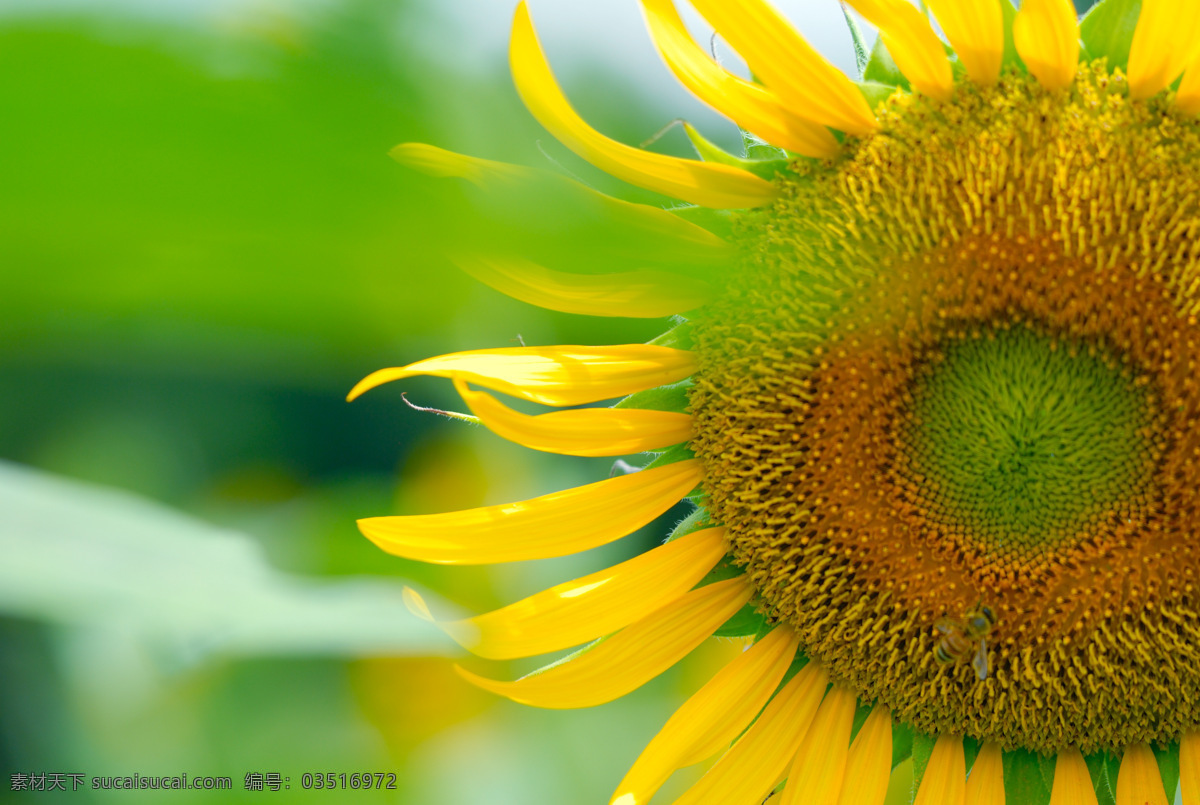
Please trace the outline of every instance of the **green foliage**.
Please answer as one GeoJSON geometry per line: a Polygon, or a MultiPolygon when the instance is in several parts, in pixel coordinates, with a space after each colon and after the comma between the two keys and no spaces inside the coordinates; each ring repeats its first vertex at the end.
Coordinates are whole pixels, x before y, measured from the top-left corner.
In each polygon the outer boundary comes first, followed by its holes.
{"type": "Polygon", "coordinates": [[[1109,69],[1126,69],[1134,32],[1141,9],[1142,0],[1101,0],[1081,19],[1080,32],[1084,50],[1083,57],[1091,59],[1106,58],[1109,69]]]}

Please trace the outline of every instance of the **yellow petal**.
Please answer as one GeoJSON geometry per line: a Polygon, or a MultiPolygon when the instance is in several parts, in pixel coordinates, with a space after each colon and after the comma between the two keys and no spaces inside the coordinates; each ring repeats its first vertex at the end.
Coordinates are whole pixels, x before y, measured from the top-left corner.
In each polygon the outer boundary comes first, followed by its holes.
{"type": "Polygon", "coordinates": [[[856,704],[855,694],[847,688],[835,685],[827,694],[799,749],[792,766],[780,805],[838,805],[847,761],[848,749],[856,704]]]}
{"type": "Polygon", "coordinates": [[[813,659],[775,696],[755,722],[703,777],[677,800],[675,805],[708,805],[715,802],[724,805],[760,805],[793,759],[816,713],[827,686],[827,672],[813,659]]]}
{"type": "Polygon", "coordinates": [[[537,39],[525,2],[517,7],[510,47],[510,64],[516,89],[533,116],[562,143],[588,161],[605,171],[632,184],[706,207],[739,209],[766,205],[778,195],[770,183],[748,172],[725,165],[688,160],[649,152],[611,140],[590,127],[572,108],[556,82],[537,39]]]}
{"type": "Polygon", "coordinates": [[[1115,805],[1167,805],[1167,800],[1159,768],[1152,752],[1146,744],[1134,744],[1127,747],[1121,762],[1116,789],[1115,805]]]}
{"type": "Polygon", "coordinates": [[[620,227],[673,244],[672,248],[688,261],[706,264],[728,262],[733,256],[733,246],[707,230],[659,207],[623,201],[599,192],[573,179],[552,172],[467,156],[421,143],[405,143],[394,147],[389,154],[400,163],[434,176],[462,178],[483,189],[505,197],[535,195],[540,198],[547,198],[546,186],[561,192],[548,194],[552,198],[565,197],[595,206],[595,217],[612,221],[620,227]]]}
{"type": "Polygon", "coordinates": [[[838,151],[838,143],[828,129],[793,113],[771,92],[731,74],[714,62],[691,37],[676,9],[673,0],[643,0],[643,7],[652,36],[665,62],[683,84],[704,101],[748,131],[775,145],[793,152],[816,158],[832,158],[838,151]]]}
{"type": "Polygon", "coordinates": [[[455,669],[466,679],[476,685],[520,703],[538,707],[559,709],[596,706],[623,696],[665,671],[694,649],[751,599],[754,591],[743,575],[702,587],[653,612],[592,647],[548,668],[512,682],[486,679],[460,668],[455,669]]]}
{"type": "Polygon", "coordinates": [[[459,352],[428,359],[405,366],[378,370],[359,382],[348,395],[348,401],[379,385],[412,376],[427,375],[459,379],[530,401],[557,406],[571,406],[624,396],[637,391],[678,382],[695,371],[695,361],[691,352],[654,345],[633,344],[614,346],[557,346],[502,348],[459,352]]]}
{"type": "Polygon", "coordinates": [[[367,518],[357,521],[361,532],[387,553],[426,562],[440,564],[483,564],[555,557],[579,552],[611,542],[638,529],[666,511],[696,486],[702,476],[699,460],[692,459],[621,476],[519,502],[440,514],[367,518]]]}
{"type": "Polygon", "coordinates": [[[864,135],[876,130],[878,124],[867,102],[852,82],[811,47],[781,15],[763,0],[692,0],[692,4],[746,61],[755,75],[787,104],[793,113],[813,122],[832,127],[853,135],[864,135]]]}
{"type": "MultiPolygon", "coordinates": [[[[612,567],[554,587],[497,610],[471,618],[437,625],[458,643],[479,656],[497,660],[531,656],[579,645],[616,631],[688,593],[725,554],[724,528],[712,528],[693,532],[612,567]]],[[[427,609],[415,592],[408,594],[412,610],[432,621],[427,609]]]]}
{"type": "Polygon", "coordinates": [[[928,762],[915,800],[913,805],[963,805],[965,798],[965,758],[961,736],[945,734],[938,738],[928,762]]]}
{"type": "Polygon", "coordinates": [[[1175,106],[1185,114],[1194,115],[1200,112],[1200,61],[1193,61],[1184,74],[1175,97],[1175,106]]]}
{"type": "Polygon", "coordinates": [[[1200,51],[1200,3],[1176,0],[1143,0],[1131,47],[1127,71],[1131,97],[1136,100],[1143,100],[1166,88],[1193,62],[1200,51]]]}
{"type": "Polygon", "coordinates": [[[648,270],[606,274],[576,274],[554,271],[522,258],[474,255],[461,255],[454,258],[455,264],[476,279],[513,298],[548,309],[575,314],[612,317],[659,318],[689,311],[703,304],[712,292],[704,281],[677,274],[648,270]]]}
{"type": "Polygon", "coordinates": [[[891,774],[892,752],[892,719],[889,711],[883,704],[878,704],[874,708],[852,743],[849,751],[841,793],[837,805],[882,805],[885,800],[891,774]]]}
{"type": "Polygon", "coordinates": [[[992,85],[998,80],[1004,49],[1004,36],[1003,17],[1000,4],[1009,0],[927,0],[929,5],[971,79],[986,86],[992,85]]]}
{"type": "Polygon", "coordinates": [[[506,406],[488,394],[470,390],[463,381],[455,380],[455,386],[473,414],[489,429],[512,442],[534,449],[561,454],[583,456],[612,456],[633,454],[666,447],[689,440],[692,434],[692,419],[687,413],[626,408],[587,408],[559,411],[533,416],[522,414],[506,406]]]}
{"type": "Polygon", "coordinates": [[[1187,732],[1181,737],[1179,754],[1180,770],[1180,781],[1183,805],[1200,805],[1200,732],[1187,732]]]}
{"type": "Polygon", "coordinates": [[[1072,0],[1024,0],[1013,22],[1013,36],[1017,52],[1027,67],[1047,89],[1054,91],[1065,89],[1072,84],[1077,70],[1080,49],[1078,21],[1072,0]]]}
{"type": "Polygon", "coordinates": [[[880,36],[897,66],[917,90],[940,100],[949,100],[953,91],[953,78],[950,64],[942,43],[923,14],[906,0],[848,0],[849,4],[880,30],[880,36]]]}
{"type": "Polygon", "coordinates": [[[1005,805],[1006,799],[1003,776],[1002,752],[999,745],[990,741],[984,743],[974,762],[967,781],[965,799],[966,805],[1005,805]]]}
{"type": "Polygon", "coordinates": [[[798,645],[798,639],[790,628],[783,626],[775,629],[719,672],[678,710],[648,745],[617,788],[611,799],[612,805],[633,805],[647,802],[675,770],[703,760],[726,746],[736,738],[767,702],[792,660],[798,645]]]}
{"type": "Polygon", "coordinates": [[[1078,749],[1072,747],[1058,752],[1053,784],[1049,805],[1097,805],[1097,798],[1092,780],[1085,762],[1078,749]]]}

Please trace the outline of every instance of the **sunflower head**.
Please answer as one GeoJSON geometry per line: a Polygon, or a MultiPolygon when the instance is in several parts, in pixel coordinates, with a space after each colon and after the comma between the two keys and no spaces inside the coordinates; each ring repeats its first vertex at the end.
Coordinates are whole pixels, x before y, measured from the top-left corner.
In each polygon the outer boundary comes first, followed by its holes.
{"type": "Polygon", "coordinates": [[[692,697],[653,740],[611,799],[621,805],[646,802],[674,770],[725,752],[680,802],[761,802],[783,778],[782,802],[881,803],[893,768],[912,757],[918,802],[1165,802],[1182,774],[1184,802],[1200,802],[1200,614],[1194,606],[1200,523],[1200,167],[1200,5],[1169,0],[1104,0],[1080,24],[1068,0],[930,0],[945,43],[926,14],[904,0],[849,0],[854,12],[880,31],[857,81],[837,72],[763,0],[691,0],[693,5],[750,66],[754,82],[727,73],[691,38],[671,0],[641,0],[651,33],[666,63],[685,85],[740,126],[748,149],[732,156],[687,129],[703,160],[688,161],[618,144],[586,125],[557,88],[524,6],[518,8],[511,49],[514,80],[529,109],[562,143],[617,177],[694,205],[663,210],[596,196],[570,180],[412,145],[397,149],[402,161],[538,202],[581,197],[631,237],[660,244],[631,265],[623,236],[611,244],[611,270],[585,274],[535,261],[535,243],[455,256],[465,271],[520,300],[584,315],[688,317],[653,344],[505,348],[447,355],[370,375],[354,392],[417,373],[451,377],[477,420],[506,438],[552,453],[617,456],[649,451],[654,459],[640,471],[517,504],[450,514],[361,520],[364,533],[391,553],[434,562],[491,562],[557,556],[629,534],[687,496],[697,508],[659,549],[497,611],[441,627],[485,658],[529,656],[597,640],[566,661],[513,683],[462,673],[476,684],[534,706],[571,707],[607,702],[662,671],[710,634],[745,637],[753,646],[692,697]],[[556,407],[623,398],[617,405],[521,415],[472,384],[556,407]]]}

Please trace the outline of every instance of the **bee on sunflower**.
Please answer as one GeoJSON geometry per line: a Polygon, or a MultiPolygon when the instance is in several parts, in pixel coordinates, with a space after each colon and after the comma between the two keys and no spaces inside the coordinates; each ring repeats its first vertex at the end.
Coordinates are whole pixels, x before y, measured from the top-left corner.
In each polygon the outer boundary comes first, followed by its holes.
{"type": "MultiPolygon", "coordinates": [[[[493,612],[439,626],[486,659],[526,657],[589,644],[563,661],[513,682],[460,673],[484,689],[536,707],[571,708],[610,702],[655,677],[713,634],[743,636],[750,645],[679,708],[616,787],[611,805],[647,803],[674,770],[720,756],[677,803],[758,804],[775,792],[781,805],[883,803],[893,768],[911,757],[916,804],[1167,803],[1180,785],[1183,803],[1200,804],[1200,495],[1200,4],[1182,0],[1103,0],[1080,21],[1068,0],[928,0],[933,19],[905,0],[846,0],[880,32],[855,81],[832,67],[764,0],[689,0],[751,68],[753,82],[728,73],[689,35],[672,0],[640,0],[662,58],[684,85],[743,129],[746,155],[725,154],[689,127],[700,161],[657,154],[607,139],[578,116],[556,85],[523,3],[517,10],[510,51],[513,79],[530,112],[562,143],[612,176],[684,202],[672,210],[608,199],[567,178],[406,143],[393,152],[402,163],[536,203],[576,202],[620,221],[635,241],[652,244],[611,273],[575,273],[512,248],[457,254],[457,263],[482,282],[526,302],[573,314],[680,318],[651,344],[516,347],[449,354],[370,374],[349,395],[416,374],[450,378],[479,423],[533,449],[582,456],[656,455],[642,470],[516,503],[454,513],[361,519],[361,531],[388,553],[432,563],[492,563],[562,556],[608,543],[640,528],[686,497],[696,508],[658,548],[493,612]],[[563,410],[533,416],[514,411],[480,387],[563,410]]],[[[431,617],[415,592],[409,606],[431,617]]]]}

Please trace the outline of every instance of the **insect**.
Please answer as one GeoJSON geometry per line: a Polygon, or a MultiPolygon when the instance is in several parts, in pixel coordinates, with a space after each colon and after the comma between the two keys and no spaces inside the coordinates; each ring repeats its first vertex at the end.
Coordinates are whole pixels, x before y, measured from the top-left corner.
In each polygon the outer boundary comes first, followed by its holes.
{"type": "Polygon", "coordinates": [[[941,635],[934,649],[935,661],[946,665],[953,664],[973,650],[974,654],[972,665],[980,682],[986,679],[989,671],[987,655],[986,638],[997,621],[996,615],[990,607],[980,604],[968,610],[961,619],[941,618],[935,623],[935,628],[941,635]]]}

